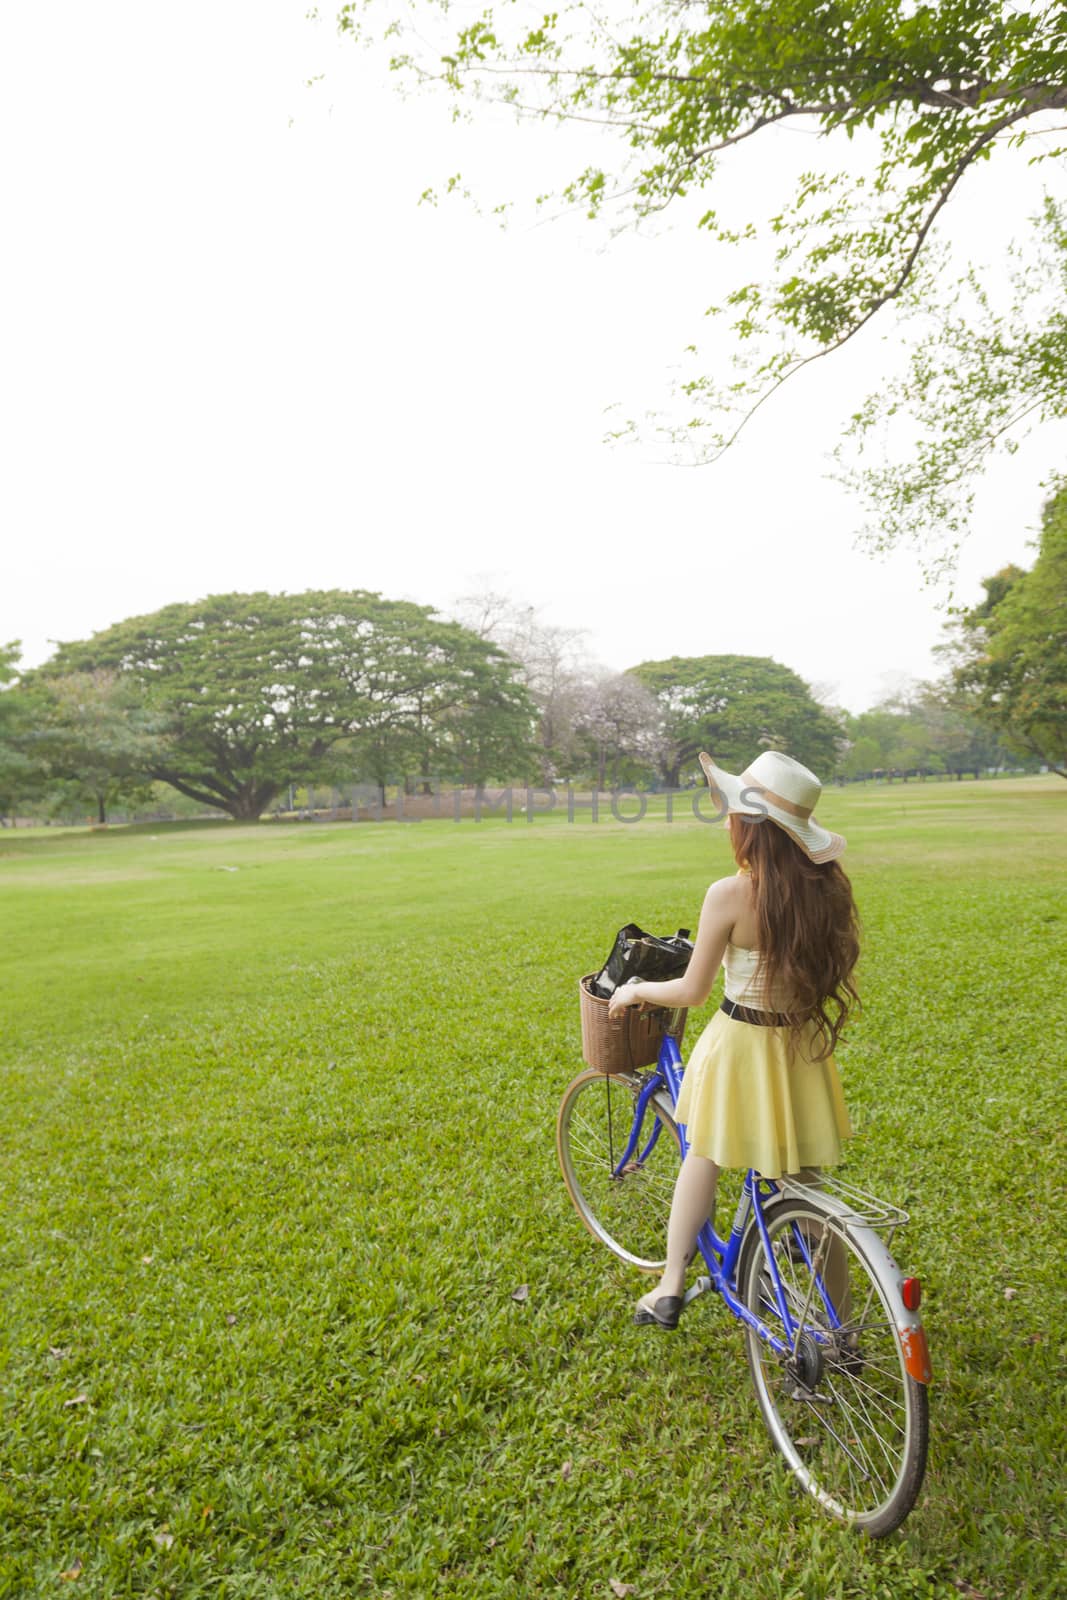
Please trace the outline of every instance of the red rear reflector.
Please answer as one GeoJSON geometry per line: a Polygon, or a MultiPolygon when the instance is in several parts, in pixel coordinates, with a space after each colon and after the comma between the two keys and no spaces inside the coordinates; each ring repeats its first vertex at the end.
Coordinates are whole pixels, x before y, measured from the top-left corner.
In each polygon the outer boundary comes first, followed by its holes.
{"type": "Polygon", "coordinates": [[[922,1292],[920,1280],[910,1277],[903,1281],[901,1288],[902,1299],[905,1307],[910,1313],[918,1310],[920,1305],[922,1292]]]}
{"type": "Polygon", "coordinates": [[[928,1385],[932,1379],[925,1331],[920,1327],[903,1327],[900,1331],[905,1358],[905,1367],[910,1376],[918,1382],[928,1385]]]}

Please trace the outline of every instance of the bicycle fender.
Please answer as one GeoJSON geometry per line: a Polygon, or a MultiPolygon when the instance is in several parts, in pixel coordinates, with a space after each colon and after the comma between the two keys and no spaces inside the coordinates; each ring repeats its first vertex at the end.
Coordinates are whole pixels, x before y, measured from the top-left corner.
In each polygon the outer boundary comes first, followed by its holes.
{"type": "Polygon", "coordinates": [[[667,1091],[662,1089],[656,1091],[651,1098],[650,1103],[654,1109],[661,1110],[675,1123],[676,1119],[674,1104],[667,1091]]]}
{"type": "Polygon", "coordinates": [[[889,1294],[891,1311],[901,1340],[905,1367],[910,1377],[921,1384],[928,1385],[933,1379],[925,1330],[917,1313],[908,1311],[902,1298],[902,1287],[907,1275],[901,1271],[881,1237],[871,1229],[853,1228],[848,1231],[862,1246],[869,1258],[879,1267],[882,1284],[889,1294]]]}

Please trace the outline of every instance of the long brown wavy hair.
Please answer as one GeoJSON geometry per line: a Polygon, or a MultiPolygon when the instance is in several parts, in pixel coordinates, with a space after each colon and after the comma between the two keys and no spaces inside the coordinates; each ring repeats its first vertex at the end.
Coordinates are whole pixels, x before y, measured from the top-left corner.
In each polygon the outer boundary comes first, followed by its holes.
{"type": "Polygon", "coordinates": [[[814,1038],[807,1051],[815,1060],[825,1059],[832,1054],[851,1010],[860,1002],[851,976],[860,952],[858,917],[848,876],[837,861],[815,864],[789,834],[769,818],[753,820],[731,813],[729,821],[732,846],[738,865],[748,870],[754,887],[761,977],[771,988],[797,997],[788,1015],[794,1038],[808,1021],[816,1023],[814,1038]]]}

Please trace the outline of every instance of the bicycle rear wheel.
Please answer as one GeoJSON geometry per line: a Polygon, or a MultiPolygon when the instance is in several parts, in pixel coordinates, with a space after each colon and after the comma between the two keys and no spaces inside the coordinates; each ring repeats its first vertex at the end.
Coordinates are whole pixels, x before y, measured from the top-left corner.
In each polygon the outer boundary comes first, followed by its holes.
{"type": "Polygon", "coordinates": [[[565,1184],[581,1219],[589,1232],[622,1260],[646,1272],[660,1272],[664,1266],[667,1221],[680,1158],[678,1127],[664,1104],[648,1103],[631,1160],[617,1177],[614,1173],[629,1141],[637,1105],[637,1083],[630,1077],[590,1070],[579,1075],[566,1089],[557,1117],[557,1150],[565,1184]]]}
{"type": "MultiPolygon", "coordinates": [[[[761,1411],[772,1438],[800,1483],[833,1516],[879,1538],[899,1526],[915,1503],[924,1475],[928,1435],[927,1388],[909,1375],[893,1312],[896,1290],[854,1236],[828,1226],[831,1215],[815,1202],[787,1196],[764,1206],[764,1220],[786,1301],[800,1332],[790,1353],[782,1357],[746,1325],[747,1356],[761,1411]],[[834,1329],[816,1274],[837,1311],[841,1327],[834,1329]]],[[[753,1220],[742,1251],[737,1280],[741,1299],[779,1338],[787,1337],[773,1291],[764,1244],[753,1220]]]]}

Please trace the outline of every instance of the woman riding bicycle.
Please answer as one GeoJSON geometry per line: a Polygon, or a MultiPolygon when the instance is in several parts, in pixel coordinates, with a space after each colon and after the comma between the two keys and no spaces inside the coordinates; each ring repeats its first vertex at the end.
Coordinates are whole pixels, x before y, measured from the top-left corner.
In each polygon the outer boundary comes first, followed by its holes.
{"type": "Polygon", "coordinates": [[[706,1001],[721,963],[725,970],[725,999],[692,1051],[675,1112],[687,1127],[689,1147],[675,1187],[668,1226],[666,1267],[657,1287],[638,1301],[634,1321],[674,1329],[682,1312],[686,1275],[700,1229],[712,1213],[719,1167],[755,1168],[767,1179],[836,1164],[851,1129],[833,1053],[847,1016],[858,997],[851,977],[859,952],[857,916],[849,880],[837,861],[846,840],[816,824],[813,814],[822,786],[813,773],[787,755],[767,750],[737,777],[701,753],[700,764],[727,820],[738,873],[711,884],[705,896],[692,957],[684,977],[666,982],[636,981],[616,989],[609,1006],[612,1017],[633,1004],[696,1008],[706,1001]]]}

